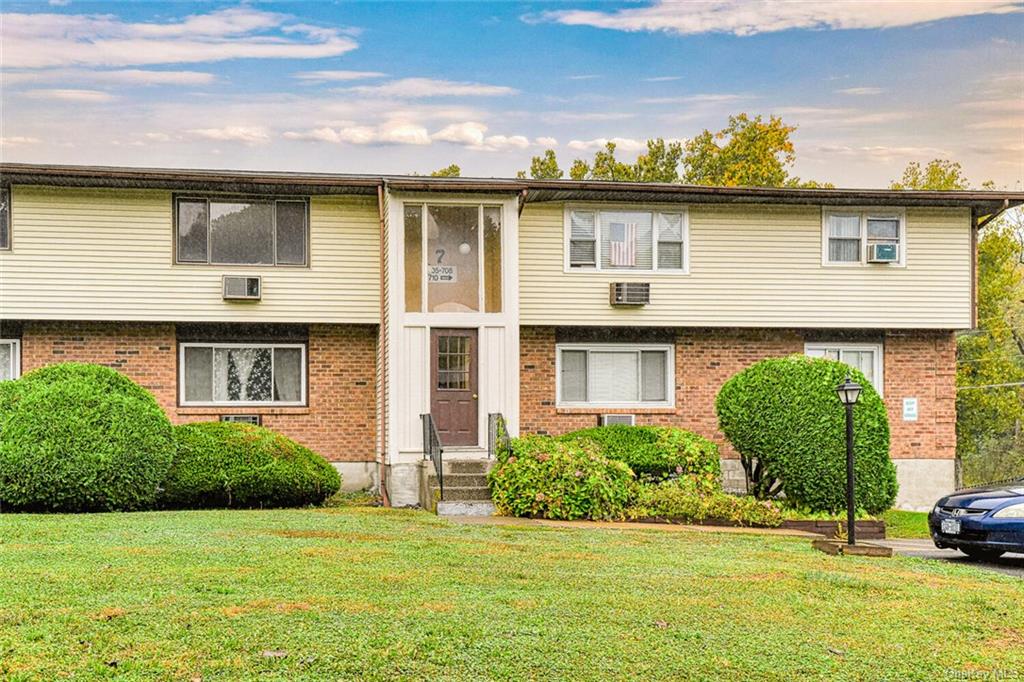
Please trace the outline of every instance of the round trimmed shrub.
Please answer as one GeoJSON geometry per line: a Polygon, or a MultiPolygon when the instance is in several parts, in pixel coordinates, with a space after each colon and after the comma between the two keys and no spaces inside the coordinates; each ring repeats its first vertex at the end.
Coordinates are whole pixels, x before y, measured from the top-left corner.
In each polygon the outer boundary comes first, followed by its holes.
{"type": "Polygon", "coordinates": [[[342,480],[336,469],[318,454],[288,438],[266,428],[247,424],[219,422],[199,422],[175,426],[174,432],[178,450],[164,485],[161,504],[170,508],[285,507],[319,504],[339,490],[342,480]]]}
{"type": "Polygon", "coordinates": [[[815,511],[835,513],[845,509],[846,474],[845,453],[845,411],[835,393],[835,387],[849,375],[864,388],[854,412],[856,500],[858,507],[874,515],[893,506],[897,490],[896,472],[889,455],[889,426],[885,407],[880,397],[861,372],[841,362],[796,355],[790,357],[763,360],[733,376],[723,385],[715,401],[720,428],[739,453],[752,484],[752,492],[761,499],[783,492],[788,503],[815,511]]]}
{"type": "Polygon", "coordinates": [[[593,441],[567,442],[544,436],[527,436],[512,440],[509,454],[499,460],[488,476],[493,501],[499,512],[506,515],[570,520],[583,518],[599,520],[620,519],[624,517],[634,482],[634,475],[626,464],[603,456],[593,441]]]}
{"type": "Polygon", "coordinates": [[[14,510],[79,512],[145,509],[151,507],[170,465],[174,449],[173,432],[168,419],[151,394],[108,367],[71,363],[32,371],[16,381],[0,383],[0,505],[14,510]]]}
{"type": "Polygon", "coordinates": [[[596,443],[605,457],[626,463],[638,477],[658,479],[680,475],[710,475],[716,478],[720,475],[720,463],[718,447],[711,441],[690,431],[673,427],[612,425],[575,431],[560,436],[559,441],[570,442],[585,439],[596,443]]]}

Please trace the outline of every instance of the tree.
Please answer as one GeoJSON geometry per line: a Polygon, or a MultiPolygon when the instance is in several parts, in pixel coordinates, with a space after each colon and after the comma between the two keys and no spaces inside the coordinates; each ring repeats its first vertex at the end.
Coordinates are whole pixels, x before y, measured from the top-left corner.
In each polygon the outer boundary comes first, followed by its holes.
{"type": "MultiPolygon", "coordinates": [[[[561,179],[564,174],[558,163],[555,151],[551,149],[544,150],[543,156],[536,156],[532,157],[529,171],[529,176],[534,179],[561,179]]],[[[518,171],[517,178],[524,179],[528,176],[526,171],[518,171]]]]}
{"type": "Polygon", "coordinates": [[[890,189],[899,190],[962,190],[969,189],[970,185],[968,178],[963,174],[960,164],[949,160],[933,159],[923,169],[919,162],[912,162],[907,165],[900,181],[893,181],[890,189]]]}
{"type": "Polygon", "coordinates": [[[683,146],[681,142],[674,142],[666,143],[662,137],[655,140],[647,140],[647,152],[639,156],[634,167],[634,176],[637,181],[642,182],[676,183],[680,181],[679,169],[683,155],[683,146]]]}
{"type": "Polygon", "coordinates": [[[461,177],[461,169],[459,165],[453,163],[448,166],[434,171],[430,173],[431,177],[461,177]]]}
{"type": "Polygon", "coordinates": [[[729,117],[729,125],[717,132],[705,130],[684,145],[683,168],[683,182],[695,185],[789,187],[831,187],[832,185],[813,181],[801,182],[799,178],[790,176],[788,169],[795,161],[795,149],[790,137],[797,127],[785,124],[780,117],[771,116],[766,123],[759,114],[752,118],[745,113],[729,117]]]}

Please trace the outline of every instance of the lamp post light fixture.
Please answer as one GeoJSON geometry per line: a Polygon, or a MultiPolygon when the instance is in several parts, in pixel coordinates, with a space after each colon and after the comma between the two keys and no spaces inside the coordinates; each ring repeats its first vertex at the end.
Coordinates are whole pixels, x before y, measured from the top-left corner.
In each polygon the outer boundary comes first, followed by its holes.
{"type": "Polygon", "coordinates": [[[852,381],[848,374],[845,382],[836,387],[836,392],[840,402],[844,405],[846,413],[846,457],[847,479],[847,545],[855,545],[855,510],[854,487],[854,442],[853,419],[853,407],[857,402],[862,391],[862,386],[852,381]]]}

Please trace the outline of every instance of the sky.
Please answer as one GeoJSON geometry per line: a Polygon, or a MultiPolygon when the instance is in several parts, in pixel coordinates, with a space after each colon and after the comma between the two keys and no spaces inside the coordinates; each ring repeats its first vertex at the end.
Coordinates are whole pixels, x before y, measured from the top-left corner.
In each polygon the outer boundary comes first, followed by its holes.
{"type": "Polygon", "coordinates": [[[613,139],[625,161],[634,159],[649,138],[684,139],[726,126],[730,113],[777,115],[797,129],[795,175],[848,187],[886,187],[908,163],[946,157],[960,162],[975,185],[991,179],[1004,188],[1024,190],[1024,2],[1003,0],[905,2],[882,0],[692,0],[685,2],[263,2],[2,2],[0,21],[0,159],[20,162],[373,173],[424,173],[457,162],[466,176],[511,177],[545,149],[554,148],[564,169],[613,139]]]}

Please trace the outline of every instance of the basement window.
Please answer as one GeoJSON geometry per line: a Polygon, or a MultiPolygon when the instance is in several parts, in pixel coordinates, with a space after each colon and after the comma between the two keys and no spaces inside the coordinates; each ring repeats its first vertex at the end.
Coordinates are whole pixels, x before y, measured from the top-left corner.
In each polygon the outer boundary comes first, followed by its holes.
{"type": "Polygon", "coordinates": [[[282,199],[278,200],[252,199],[178,197],[175,204],[176,262],[185,264],[306,266],[308,262],[308,202],[304,199],[282,199]]]}
{"type": "Polygon", "coordinates": [[[306,344],[185,343],[180,344],[180,392],[182,405],[304,405],[306,393],[306,344]]]}

